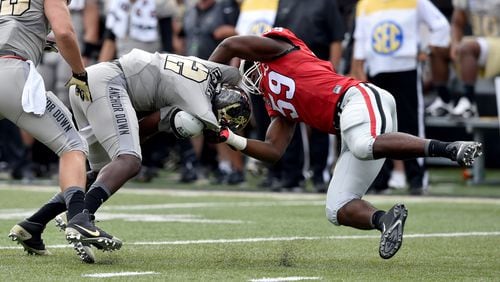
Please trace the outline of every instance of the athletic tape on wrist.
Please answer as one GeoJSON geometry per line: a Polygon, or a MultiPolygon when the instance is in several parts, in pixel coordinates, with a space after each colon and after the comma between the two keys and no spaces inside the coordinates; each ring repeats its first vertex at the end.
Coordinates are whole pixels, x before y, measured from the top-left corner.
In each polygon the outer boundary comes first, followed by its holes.
{"type": "Polygon", "coordinates": [[[235,149],[240,151],[245,149],[247,145],[247,139],[243,137],[233,133],[233,132],[229,130],[229,135],[226,142],[229,145],[233,146],[235,149]]]}

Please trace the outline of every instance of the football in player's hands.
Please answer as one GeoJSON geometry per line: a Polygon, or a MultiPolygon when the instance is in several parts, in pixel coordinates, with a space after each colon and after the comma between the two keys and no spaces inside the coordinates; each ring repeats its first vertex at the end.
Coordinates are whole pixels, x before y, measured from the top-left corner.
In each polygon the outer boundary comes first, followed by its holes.
{"type": "Polygon", "coordinates": [[[178,111],[175,115],[173,122],[174,123],[173,130],[176,136],[180,138],[188,138],[196,136],[201,134],[204,128],[204,124],[197,118],[189,113],[182,111],[178,111]]]}

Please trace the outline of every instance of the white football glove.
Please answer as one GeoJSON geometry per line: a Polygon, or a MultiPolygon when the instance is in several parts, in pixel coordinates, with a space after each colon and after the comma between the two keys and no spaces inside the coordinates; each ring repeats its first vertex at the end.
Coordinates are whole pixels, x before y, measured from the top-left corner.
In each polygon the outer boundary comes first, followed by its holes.
{"type": "Polygon", "coordinates": [[[179,138],[188,138],[196,136],[201,134],[205,126],[199,119],[187,112],[181,110],[177,112],[172,120],[172,130],[175,135],[179,138]]]}

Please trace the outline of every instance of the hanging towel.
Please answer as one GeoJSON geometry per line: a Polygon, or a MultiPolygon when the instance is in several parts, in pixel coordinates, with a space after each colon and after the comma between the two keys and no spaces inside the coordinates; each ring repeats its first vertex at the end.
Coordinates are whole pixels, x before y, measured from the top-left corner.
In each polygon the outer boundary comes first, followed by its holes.
{"type": "Polygon", "coordinates": [[[112,30],[116,37],[121,38],[129,37],[142,42],[152,42],[158,40],[158,20],[156,16],[156,5],[154,0],[140,0],[132,4],[129,0],[113,0],[110,5],[109,13],[106,19],[106,28],[112,30]]]}
{"type": "Polygon", "coordinates": [[[33,62],[29,60],[25,61],[28,63],[30,68],[26,82],[23,89],[22,98],[22,104],[23,110],[27,113],[33,113],[40,116],[44,114],[46,106],[46,90],[44,84],[43,78],[38,72],[33,62]]]}

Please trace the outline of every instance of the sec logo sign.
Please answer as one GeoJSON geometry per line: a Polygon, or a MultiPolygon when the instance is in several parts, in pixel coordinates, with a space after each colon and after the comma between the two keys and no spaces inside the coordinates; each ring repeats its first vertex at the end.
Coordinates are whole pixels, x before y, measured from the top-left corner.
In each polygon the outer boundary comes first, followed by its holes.
{"type": "Polygon", "coordinates": [[[390,21],[385,21],[376,25],[373,31],[372,36],[372,47],[375,52],[381,54],[389,55],[401,48],[404,38],[403,34],[402,29],[399,25],[394,22],[390,21]]]}

